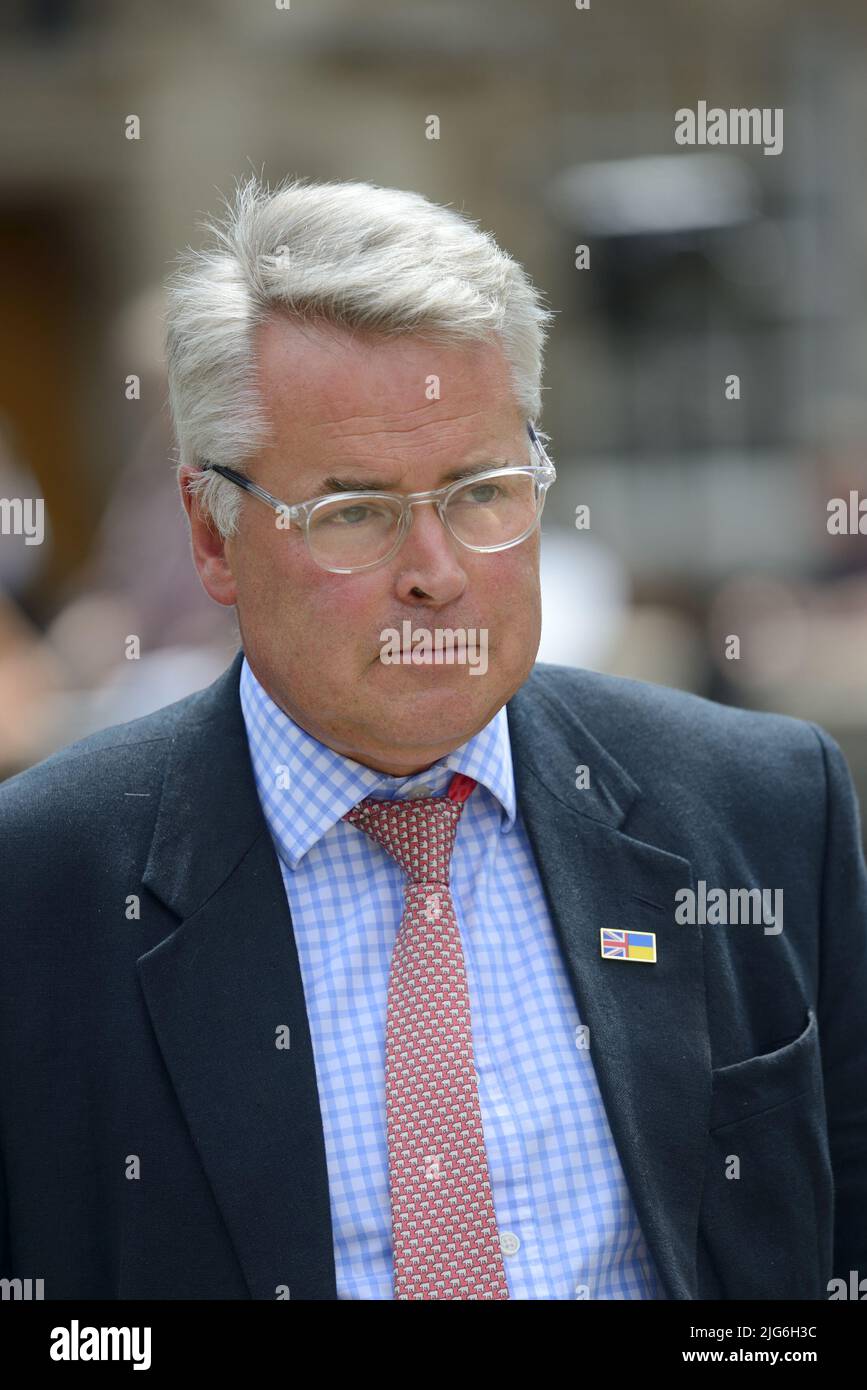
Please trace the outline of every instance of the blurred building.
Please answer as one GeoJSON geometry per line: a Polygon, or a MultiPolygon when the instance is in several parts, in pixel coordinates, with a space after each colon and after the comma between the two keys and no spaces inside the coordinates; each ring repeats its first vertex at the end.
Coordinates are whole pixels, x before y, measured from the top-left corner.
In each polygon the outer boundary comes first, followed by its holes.
{"type": "Polygon", "coordinates": [[[175,495],[162,363],[159,289],[177,254],[245,171],[356,179],[415,189],[466,211],[525,264],[558,313],[548,352],[544,421],[560,476],[545,510],[545,658],[592,665],[818,720],[840,739],[867,796],[867,682],[864,608],[867,536],[829,537],[825,504],[844,487],[867,489],[867,417],[863,384],[867,344],[867,11],[852,2],[593,0],[588,11],[560,1],[330,0],[249,6],[233,0],[108,4],[100,0],[11,0],[0,17],[0,417],[6,459],[35,478],[51,524],[43,556],[4,584],[6,615],[0,623],[0,699],[8,719],[43,694],[46,713],[0,757],[6,770],[101,720],[142,712],[141,690],[123,679],[117,646],[134,621],[153,660],[152,700],[195,686],[232,646],[234,633],[184,568],[183,520],[175,495]],[[679,148],[674,138],[676,110],[713,105],[783,109],[784,147],[679,148]],[[590,531],[574,528],[576,506],[590,506],[590,531]],[[730,634],[742,637],[739,660],[723,654],[730,634]],[[427,139],[429,116],[439,116],[439,139],[427,139]],[[129,377],[141,379],[140,399],[128,399],[129,377]],[[127,139],[130,116],[140,121],[139,139],[127,139]]]}

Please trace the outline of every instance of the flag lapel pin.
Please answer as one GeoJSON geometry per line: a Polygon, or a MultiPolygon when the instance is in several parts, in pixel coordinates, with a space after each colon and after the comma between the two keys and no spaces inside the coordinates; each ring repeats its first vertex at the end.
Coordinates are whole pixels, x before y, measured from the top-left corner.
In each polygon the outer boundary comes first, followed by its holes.
{"type": "Polygon", "coordinates": [[[648,963],[657,963],[656,945],[656,934],[650,932],[600,929],[601,957],[608,959],[642,961],[648,963]]]}

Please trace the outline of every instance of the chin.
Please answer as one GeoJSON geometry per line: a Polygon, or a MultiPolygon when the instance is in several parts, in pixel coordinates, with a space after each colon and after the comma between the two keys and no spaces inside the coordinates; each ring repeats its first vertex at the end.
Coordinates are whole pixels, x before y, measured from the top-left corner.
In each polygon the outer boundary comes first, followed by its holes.
{"type": "Polygon", "coordinates": [[[393,687],[391,696],[381,690],[365,708],[363,724],[378,749],[387,750],[392,756],[423,757],[428,765],[464,743],[491,719],[505,700],[506,692],[478,677],[469,678],[469,687],[465,683],[441,685],[432,679],[412,689],[407,679],[393,687]]]}

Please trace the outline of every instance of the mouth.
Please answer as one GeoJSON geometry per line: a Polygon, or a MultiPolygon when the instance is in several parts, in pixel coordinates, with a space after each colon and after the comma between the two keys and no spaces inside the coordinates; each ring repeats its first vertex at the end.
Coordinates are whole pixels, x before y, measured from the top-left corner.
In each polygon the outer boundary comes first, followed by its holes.
{"type": "Polygon", "coordinates": [[[410,621],[406,619],[399,627],[381,629],[379,636],[380,646],[370,663],[421,668],[470,666],[477,674],[482,668],[486,670],[494,649],[489,646],[489,633],[487,627],[465,627],[454,624],[433,629],[424,628],[414,629],[410,621]]]}

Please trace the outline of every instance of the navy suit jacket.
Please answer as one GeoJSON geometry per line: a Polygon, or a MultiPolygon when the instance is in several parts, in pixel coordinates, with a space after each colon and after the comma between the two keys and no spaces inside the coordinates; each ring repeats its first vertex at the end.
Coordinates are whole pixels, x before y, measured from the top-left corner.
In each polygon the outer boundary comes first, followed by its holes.
{"type": "MultiPolygon", "coordinates": [[[[867,886],[855,795],[842,754],[827,733],[807,722],[727,708],[669,688],[539,663],[507,706],[517,792],[622,1165],[649,1246],[670,1299],[826,1299],[829,1279],[867,1270],[867,886]],[[784,929],[775,936],[758,924],[679,924],[674,894],[701,881],[711,887],[784,890],[784,929]],[[601,927],[656,932],[657,964],[605,960],[599,953],[601,927]],[[589,787],[576,787],[576,766],[589,768],[589,787]]],[[[241,654],[212,687],[149,716],[86,738],[0,786],[0,1276],[44,1280],[45,1298],[334,1300],[336,1289],[325,1146],[299,962],[278,861],[258,803],[238,695],[241,654]],[[280,1024],[291,1028],[289,1050],[274,1046],[280,1024]]]]}

